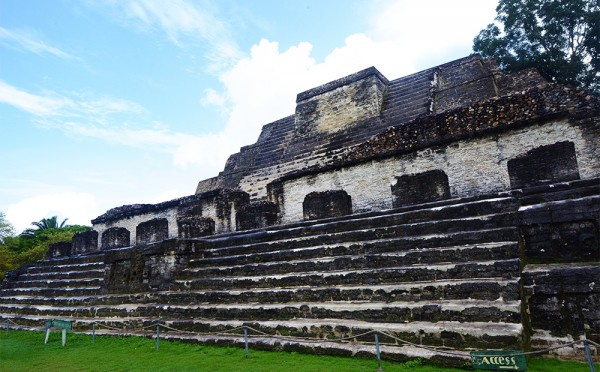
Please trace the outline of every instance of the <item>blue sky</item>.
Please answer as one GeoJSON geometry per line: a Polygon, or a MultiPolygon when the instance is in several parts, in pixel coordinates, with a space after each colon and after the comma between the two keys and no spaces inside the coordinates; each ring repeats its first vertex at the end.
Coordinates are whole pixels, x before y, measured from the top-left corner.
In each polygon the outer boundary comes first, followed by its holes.
{"type": "Polygon", "coordinates": [[[198,181],[215,175],[222,169],[228,155],[256,140],[263,124],[294,113],[296,93],[373,65],[391,80],[471,53],[472,38],[494,18],[497,0],[368,0],[271,1],[267,0],[169,0],[0,0],[0,156],[2,163],[0,190],[0,209],[19,232],[32,222],[54,215],[83,225],[108,209],[124,204],[153,203],[192,194],[198,181]]]}

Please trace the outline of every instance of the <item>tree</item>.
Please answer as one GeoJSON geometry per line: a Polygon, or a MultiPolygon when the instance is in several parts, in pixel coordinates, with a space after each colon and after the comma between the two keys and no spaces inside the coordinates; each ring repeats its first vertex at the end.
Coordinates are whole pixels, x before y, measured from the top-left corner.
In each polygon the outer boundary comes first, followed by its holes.
{"type": "Polygon", "coordinates": [[[505,70],[509,72],[534,67],[549,81],[564,84],[569,84],[600,93],[600,8],[598,0],[498,0],[496,23],[490,24],[474,38],[473,50],[485,57],[491,57],[505,70]]]}
{"type": "MultiPolygon", "coordinates": [[[[23,265],[32,263],[44,258],[50,245],[54,243],[71,241],[74,235],[79,232],[90,230],[90,226],[71,225],[55,228],[51,227],[38,230],[34,230],[33,236],[22,236],[22,235],[6,237],[3,244],[0,244],[0,283],[6,271],[12,270],[23,265]]],[[[61,224],[65,225],[66,220],[61,224]]]]}
{"type": "Polygon", "coordinates": [[[12,225],[7,221],[3,212],[0,212],[0,244],[2,244],[5,238],[13,235],[14,231],[14,229],[12,225]]]}
{"type": "Polygon", "coordinates": [[[21,234],[22,237],[31,237],[35,236],[38,232],[49,229],[55,229],[60,228],[67,227],[66,222],[69,219],[64,219],[59,226],[57,216],[53,216],[49,218],[44,218],[37,222],[30,223],[38,228],[36,229],[28,229],[24,230],[21,234]]]}

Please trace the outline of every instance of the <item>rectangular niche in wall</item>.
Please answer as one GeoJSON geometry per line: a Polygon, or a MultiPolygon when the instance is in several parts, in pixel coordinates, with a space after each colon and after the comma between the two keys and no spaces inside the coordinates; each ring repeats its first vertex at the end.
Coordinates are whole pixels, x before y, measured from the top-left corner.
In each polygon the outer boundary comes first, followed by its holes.
{"type": "Polygon", "coordinates": [[[448,199],[451,197],[447,175],[441,170],[433,170],[425,172],[396,177],[397,183],[391,186],[391,190],[393,198],[393,207],[398,207],[441,200],[448,199]]]}
{"type": "Polygon", "coordinates": [[[255,229],[277,224],[278,219],[279,209],[275,203],[267,201],[257,201],[243,206],[239,209],[236,218],[237,230],[244,230],[255,229]]]}
{"type": "Polygon", "coordinates": [[[181,238],[190,238],[201,237],[210,235],[214,234],[215,227],[215,223],[213,219],[205,217],[193,216],[184,216],[177,218],[178,230],[178,236],[181,238]]]}
{"type": "Polygon", "coordinates": [[[72,243],[72,254],[79,254],[84,253],[93,252],[98,250],[98,232],[94,230],[89,230],[82,232],[77,233],[73,236],[72,243]]]}
{"type": "Polygon", "coordinates": [[[101,236],[101,244],[103,249],[108,249],[126,247],[130,245],[130,232],[126,228],[118,227],[111,227],[103,232],[101,236]]]}
{"type": "Polygon", "coordinates": [[[166,218],[156,218],[139,224],[136,229],[136,243],[138,244],[154,242],[164,240],[168,238],[168,222],[166,218]]]}
{"type": "Polygon", "coordinates": [[[511,188],[515,189],[536,186],[556,182],[576,180],[580,179],[576,156],[574,142],[565,141],[549,145],[537,147],[515,158],[508,161],[508,171],[510,179],[511,188]]]}
{"type": "Polygon", "coordinates": [[[335,217],[347,215],[352,213],[352,206],[351,197],[345,190],[327,190],[329,191],[317,192],[312,192],[307,194],[303,202],[303,215],[305,220],[313,220],[317,219],[335,217]]]}

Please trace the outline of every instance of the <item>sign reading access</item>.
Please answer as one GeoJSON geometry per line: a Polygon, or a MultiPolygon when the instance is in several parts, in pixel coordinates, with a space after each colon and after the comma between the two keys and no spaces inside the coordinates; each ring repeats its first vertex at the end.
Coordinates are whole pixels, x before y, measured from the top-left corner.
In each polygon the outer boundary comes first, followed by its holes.
{"type": "Polygon", "coordinates": [[[470,353],[473,369],[494,370],[523,371],[527,371],[526,361],[524,355],[515,355],[523,352],[516,350],[484,350],[480,351],[474,351],[470,353]]]}

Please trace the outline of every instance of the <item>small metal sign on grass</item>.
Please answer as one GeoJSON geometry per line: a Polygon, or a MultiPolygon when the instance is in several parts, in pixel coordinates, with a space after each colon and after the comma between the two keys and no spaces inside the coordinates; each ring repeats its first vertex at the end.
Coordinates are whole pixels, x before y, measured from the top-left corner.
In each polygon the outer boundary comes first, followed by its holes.
{"type": "Polygon", "coordinates": [[[55,328],[59,328],[67,330],[72,330],[72,322],[70,321],[61,320],[55,319],[51,319],[53,320],[47,320],[45,324],[46,329],[54,327],[55,328]]]}
{"type": "Polygon", "coordinates": [[[522,351],[512,350],[484,350],[480,351],[474,351],[470,353],[473,369],[493,370],[526,371],[527,369],[525,357],[522,355],[514,355],[517,354],[522,353],[522,351]]]}
{"type": "Polygon", "coordinates": [[[60,328],[62,331],[62,346],[65,346],[66,342],[66,331],[68,330],[72,330],[72,322],[70,321],[52,319],[50,320],[46,320],[45,324],[46,332],[45,341],[45,345],[48,341],[51,327],[52,328],[60,328]]]}

